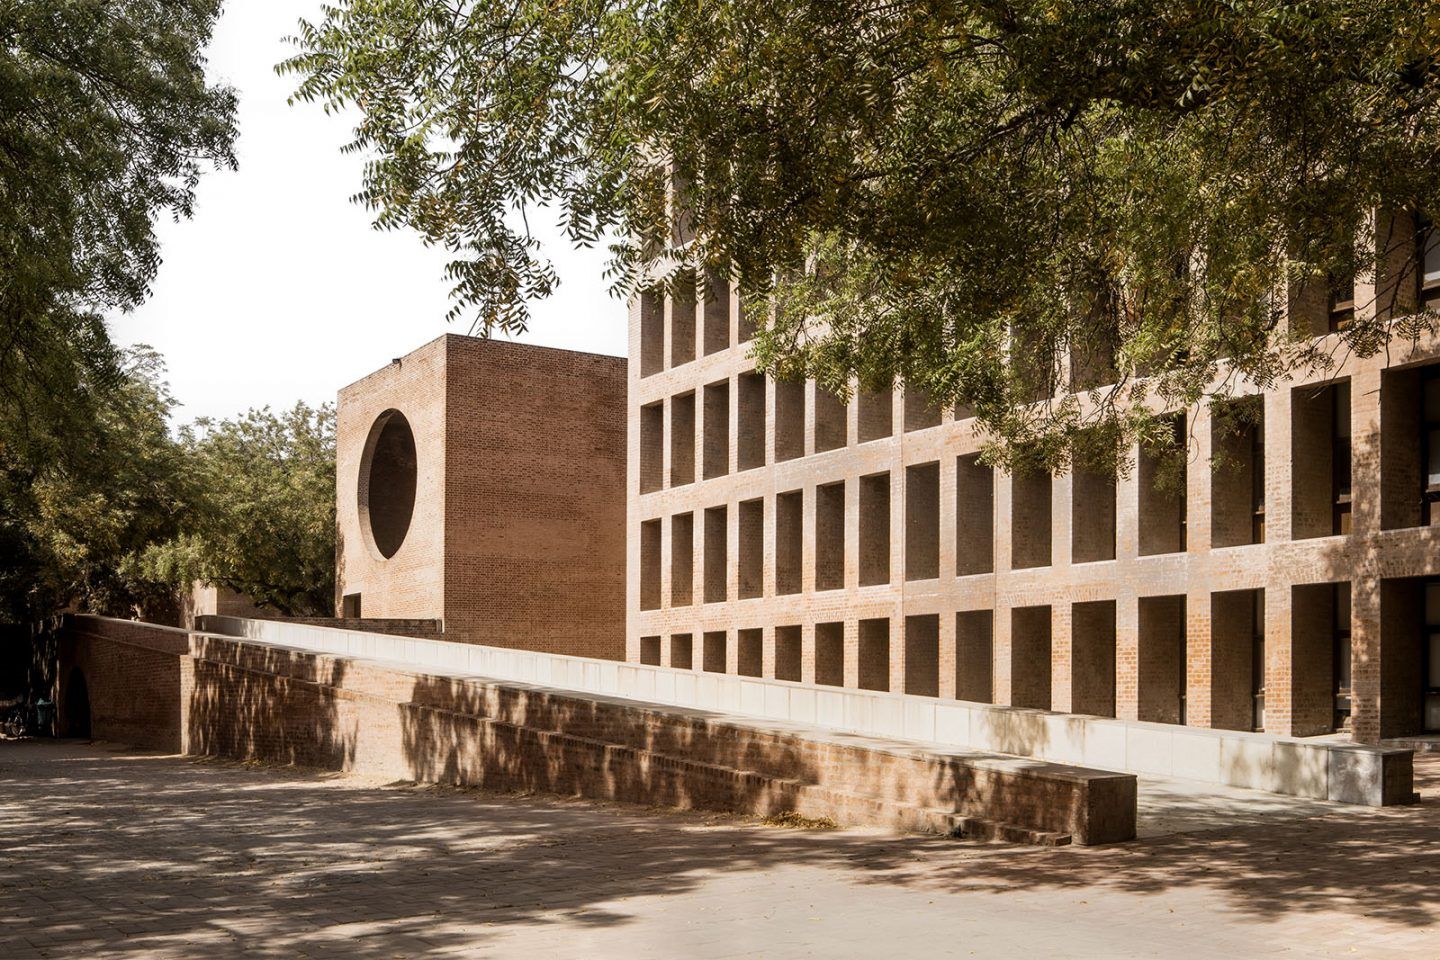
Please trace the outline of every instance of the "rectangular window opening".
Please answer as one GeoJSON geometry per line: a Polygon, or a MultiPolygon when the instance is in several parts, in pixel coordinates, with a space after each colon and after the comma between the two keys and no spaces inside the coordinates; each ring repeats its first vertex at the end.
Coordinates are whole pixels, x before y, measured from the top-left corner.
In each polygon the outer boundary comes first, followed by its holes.
{"type": "Polygon", "coordinates": [[[859,620],[859,662],[858,685],[861,689],[888,691],[890,687],[890,663],[889,644],[890,620],[883,618],[859,620]]]}
{"type": "Polygon", "coordinates": [[[738,379],[738,388],[737,461],[739,470],[747,470],[764,466],[766,462],[766,387],[764,375],[756,372],[741,373],[738,379]]]}
{"type": "Polygon", "coordinates": [[[739,503],[739,548],[738,595],[740,599],[760,598],[763,593],[764,547],[764,499],[753,499],[739,503]]]}
{"type": "Polygon", "coordinates": [[[845,447],[848,441],[847,434],[848,404],[829,391],[817,385],[815,391],[815,449],[817,453],[845,447]]]}
{"type": "Polygon", "coordinates": [[[993,703],[993,612],[989,610],[959,611],[956,616],[955,690],[957,699],[970,702],[993,703]]]}
{"type": "Polygon", "coordinates": [[[787,625],[775,627],[775,679],[797,682],[802,681],[802,631],[800,625],[787,625]]]}
{"type": "Polygon", "coordinates": [[[724,272],[711,268],[706,270],[705,299],[703,310],[704,320],[704,351],[707,356],[727,349],[730,345],[730,310],[731,294],[729,277],[724,272]]]}
{"type": "Polygon", "coordinates": [[[939,695],[939,615],[908,616],[905,621],[905,642],[904,681],[906,694],[935,697],[939,695]]]}
{"type": "Polygon", "coordinates": [[[671,460],[670,483],[672,487],[685,485],[694,482],[695,476],[696,404],[696,396],[694,391],[671,398],[671,460]]]}
{"type": "Polygon", "coordinates": [[[776,398],[775,425],[775,458],[777,462],[800,458],[805,455],[806,392],[807,384],[802,380],[776,380],[775,385],[776,398]]]}
{"type": "Polygon", "coordinates": [[[694,513],[686,513],[673,516],[671,522],[671,607],[690,606],[693,602],[694,572],[694,513]]]}
{"type": "Polygon", "coordinates": [[[723,631],[712,631],[703,633],[703,668],[704,672],[721,673],[727,673],[727,634],[723,631]]]}
{"type": "Polygon", "coordinates": [[[863,477],[860,481],[859,568],[859,582],[861,586],[891,583],[890,558],[890,474],[886,472],[863,477]]]}
{"type": "Polygon", "coordinates": [[[737,673],[742,676],[759,677],[763,676],[763,631],[759,628],[740,629],[737,634],[737,673]]]}
{"type": "Polygon", "coordinates": [[[704,515],[704,603],[725,602],[728,598],[727,574],[728,570],[727,545],[728,522],[726,506],[706,508],[704,515]]]}
{"type": "Polygon", "coordinates": [[[640,610],[660,609],[661,604],[661,541],[662,533],[660,519],[641,522],[641,535],[640,610]]]}
{"type": "Polygon", "coordinates": [[[705,480],[725,475],[729,472],[730,408],[730,389],[728,381],[721,381],[704,386],[704,456],[703,473],[705,480]]]}
{"type": "Polygon", "coordinates": [[[815,683],[833,686],[844,686],[844,637],[843,622],[830,622],[815,625],[815,683]]]}
{"type": "Polygon", "coordinates": [[[908,581],[933,579],[939,577],[939,462],[906,467],[905,509],[906,513],[905,548],[905,576],[908,581]]]}
{"type": "Polygon", "coordinates": [[[663,402],[656,402],[641,407],[640,423],[639,475],[640,493],[646,493],[658,490],[663,486],[663,402]]]}
{"type": "Polygon", "coordinates": [[[1051,565],[1052,517],[1052,477],[1043,471],[1033,471],[1012,476],[1011,532],[1012,538],[1012,569],[1024,569],[1051,565]]]}
{"type": "Polygon", "coordinates": [[[803,491],[797,490],[778,494],[776,498],[776,594],[781,595],[799,594],[802,590],[803,548],[803,491]]]}
{"type": "Polygon", "coordinates": [[[815,572],[815,590],[840,589],[844,587],[845,556],[845,485],[843,481],[816,487],[815,572]]]}

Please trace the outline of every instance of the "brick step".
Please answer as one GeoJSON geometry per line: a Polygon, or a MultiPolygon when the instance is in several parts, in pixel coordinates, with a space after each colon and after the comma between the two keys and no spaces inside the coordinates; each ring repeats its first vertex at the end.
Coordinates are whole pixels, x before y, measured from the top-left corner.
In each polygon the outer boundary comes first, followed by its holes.
{"type": "MultiPolygon", "coordinates": [[[[845,826],[879,826],[907,833],[932,834],[964,839],[1053,846],[1070,844],[1071,835],[1054,831],[1043,831],[900,801],[882,796],[833,788],[812,782],[719,765],[687,757],[636,749],[629,746],[572,734],[536,729],[486,717],[460,714],[434,707],[411,704],[412,708],[430,713],[449,714],[457,721],[469,721],[505,733],[506,739],[534,737],[548,745],[552,754],[558,751],[593,751],[604,755],[609,762],[633,763],[636,768],[681,779],[688,784],[707,783],[715,790],[707,799],[680,806],[770,816],[791,812],[811,820],[828,819],[845,826]]],[[[583,784],[578,785],[579,795],[590,795],[583,784]]],[[[626,799],[609,794],[606,799],[626,799]]]]}

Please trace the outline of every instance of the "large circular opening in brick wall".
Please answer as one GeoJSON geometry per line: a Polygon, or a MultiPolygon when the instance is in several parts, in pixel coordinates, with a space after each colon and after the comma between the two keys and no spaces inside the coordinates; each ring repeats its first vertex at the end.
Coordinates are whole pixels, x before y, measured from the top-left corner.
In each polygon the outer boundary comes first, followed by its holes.
{"type": "Polygon", "coordinates": [[[403,414],[395,410],[388,410],[377,418],[369,433],[361,463],[358,489],[361,526],[370,545],[383,559],[395,556],[407,535],[414,509],[417,472],[416,448],[411,428],[403,414]]]}

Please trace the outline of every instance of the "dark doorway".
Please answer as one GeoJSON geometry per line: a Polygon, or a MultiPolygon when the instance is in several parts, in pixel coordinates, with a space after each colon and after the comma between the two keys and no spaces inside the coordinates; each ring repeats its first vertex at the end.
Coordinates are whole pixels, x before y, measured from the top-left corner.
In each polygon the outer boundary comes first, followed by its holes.
{"type": "Polygon", "coordinates": [[[71,670],[67,684],[64,702],[63,727],[62,735],[70,738],[91,739],[91,722],[90,703],[85,676],[77,666],[71,670]]]}

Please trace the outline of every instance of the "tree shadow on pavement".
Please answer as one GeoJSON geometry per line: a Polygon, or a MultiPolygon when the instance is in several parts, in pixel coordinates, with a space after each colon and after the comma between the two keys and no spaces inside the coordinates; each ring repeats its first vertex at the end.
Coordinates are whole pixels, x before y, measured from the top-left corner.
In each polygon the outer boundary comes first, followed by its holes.
{"type": "Polygon", "coordinates": [[[103,938],[106,955],[146,956],[181,944],[275,958],[327,950],[355,958],[422,954],[467,946],[480,949],[512,925],[562,922],[602,928],[631,922],[624,900],[693,891],[710,875],[801,865],[844,871],[854,882],[995,895],[1063,887],[1150,894],[1200,885],[1220,892],[1230,910],[1262,920],[1315,910],[1380,920],[1407,928],[1426,927],[1440,918],[1432,893],[1440,868],[1440,762],[1421,762],[1428,802],[1412,809],[1360,810],[1227,831],[1181,835],[1102,848],[1014,848],[856,832],[797,832],[693,815],[676,816],[630,807],[435,788],[384,788],[302,771],[180,759],[71,743],[0,742],[0,916],[0,946],[10,937],[75,945],[103,938]]]}

